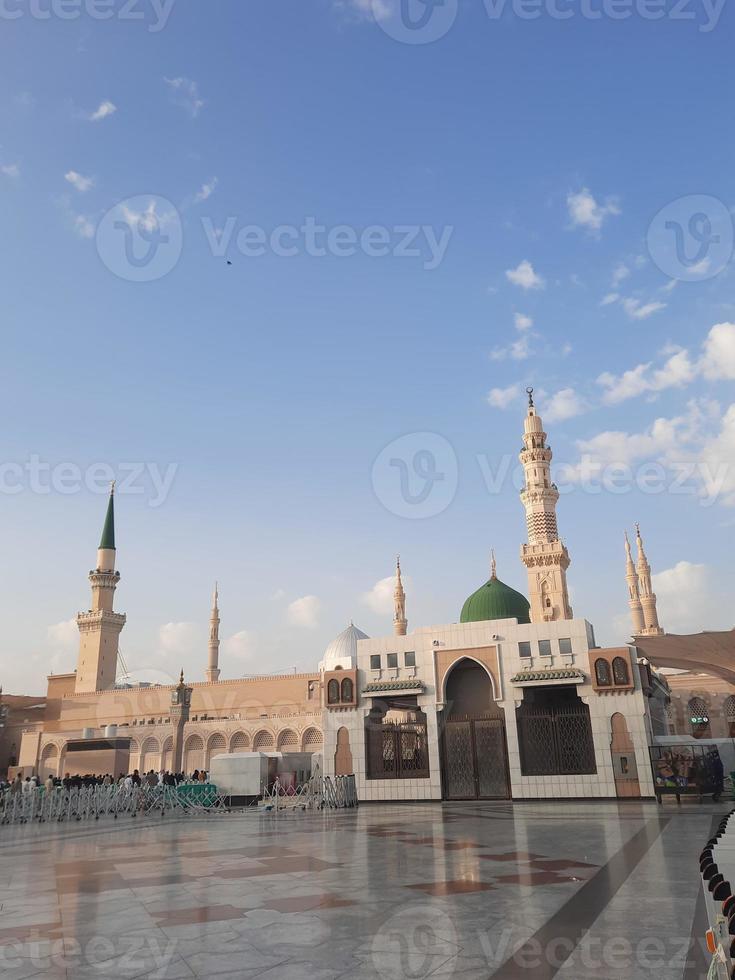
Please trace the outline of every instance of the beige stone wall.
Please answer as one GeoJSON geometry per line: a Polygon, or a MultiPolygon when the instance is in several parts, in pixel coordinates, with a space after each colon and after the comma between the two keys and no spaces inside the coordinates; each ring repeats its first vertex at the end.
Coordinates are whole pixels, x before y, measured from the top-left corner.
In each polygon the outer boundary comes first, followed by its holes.
{"type": "Polygon", "coordinates": [[[671,691],[670,722],[671,734],[692,735],[692,727],[690,721],[689,702],[694,698],[700,698],[706,705],[712,738],[729,738],[735,731],[735,686],[718,677],[702,673],[688,671],[677,674],[667,674],[666,678],[671,691]]]}
{"type": "MultiPolygon", "coordinates": [[[[192,684],[191,716],[184,733],[184,770],[208,769],[212,756],[223,752],[256,750],[317,752],[321,750],[324,732],[321,681],[318,673],[311,673],[192,684]]],[[[119,737],[131,737],[130,770],[170,769],[172,765],[173,728],[170,723],[171,686],[74,694],[74,674],[49,678],[48,714],[38,752],[37,769],[45,773],[62,774],[67,771],[66,742],[88,728],[99,734],[108,725],[116,725],[119,737]]]]}

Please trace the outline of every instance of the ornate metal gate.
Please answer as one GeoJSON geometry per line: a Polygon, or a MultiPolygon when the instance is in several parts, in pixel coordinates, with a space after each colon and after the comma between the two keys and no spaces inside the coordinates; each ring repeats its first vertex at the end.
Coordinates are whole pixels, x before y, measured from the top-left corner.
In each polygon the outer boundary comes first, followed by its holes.
{"type": "Polygon", "coordinates": [[[594,747],[588,707],[579,698],[556,704],[551,703],[539,704],[523,702],[516,712],[522,774],[526,776],[568,774],[593,774],[597,772],[594,747]]]}
{"type": "Polygon", "coordinates": [[[442,740],[444,794],[447,799],[510,799],[510,790],[504,720],[498,717],[475,717],[465,716],[451,718],[445,722],[442,740]]]}

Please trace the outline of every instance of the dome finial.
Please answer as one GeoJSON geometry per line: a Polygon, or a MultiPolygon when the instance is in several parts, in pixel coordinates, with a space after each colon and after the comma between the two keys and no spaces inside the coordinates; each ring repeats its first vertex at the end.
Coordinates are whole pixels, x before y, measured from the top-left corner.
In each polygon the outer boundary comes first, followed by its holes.
{"type": "Polygon", "coordinates": [[[528,396],[528,402],[529,408],[534,408],[534,402],[533,398],[534,388],[532,387],[527,387],[526,392],[528,396]]]}
{"type": "Polygon", "coordinates": [[[494,549],[491,549],[491,579],[493,580],[497,579],[496,565],[496,561],[494,549]]]}

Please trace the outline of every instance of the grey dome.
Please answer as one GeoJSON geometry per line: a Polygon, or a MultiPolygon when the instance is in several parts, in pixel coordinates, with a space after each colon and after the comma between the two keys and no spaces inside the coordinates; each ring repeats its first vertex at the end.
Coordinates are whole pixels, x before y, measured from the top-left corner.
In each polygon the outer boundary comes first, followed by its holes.
{"type": "Polygon", "coordinates": [[[339,634],[326,648],[323,659],[326,669],[333,669],[338,666],[348,670],[357,664],[357,641],[369,638],[365,633],[351,623],[348,627],[339,634]]]}

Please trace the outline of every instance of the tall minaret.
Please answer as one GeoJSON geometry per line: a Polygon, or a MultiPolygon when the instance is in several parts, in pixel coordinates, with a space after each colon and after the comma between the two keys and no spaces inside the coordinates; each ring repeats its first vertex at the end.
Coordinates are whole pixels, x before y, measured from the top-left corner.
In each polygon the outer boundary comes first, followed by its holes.
{"type": "Polygon", "coordinates": [[[401,577],[400,556],[398,556],[396,563],[396,581],[394,593],[394,615],[393,626],[395,635],[404,636],[407,632],[406,605],[406,599],[401,577]]]}
{"type": "Polygon", "coordinates": [[[559,538],[557,529],[556,506],[559,496],[558,488],[551,481],[550,465],[553,453],[547,446],[541,418],[536,414],[532,388],[528,388],[528,409],[524,424],[523,447],[519,457],[523,466],[525,482],[520,496],[526,512],[528,543],[521,547],[521,558],[527,568],[532,623],[571,619],[573,615],[568,598],[566,574],[570,559],[566,548],[559,538]]]}
{"type": "Polygon", "coordinates": [[[117,669],[119,635],[126,621],[125,615],[113,612],[113,602],[115,590],[120,579],[120,573],[115,570],[114,482],[111,487],[107,511],[97,555],[97,567],[88,573],[92,589],[92,606],[89,611],[77,614],[77,622],[80,633],[80,646],[75,685],[75,693],[87,693],[114,688],[117,669]]]}
{"type": "Polygon", "coordinates": [[[643,628],[640,635],[661,635],[665,632],[659,625],[656,605],[657,601],[652,589],[650,566],[644,551],[639,525],[636,523],[636,538],[638,554],[637,563],[637,573],[639,585],[639,592],[643,615],[643,628]]]}
{"type": "Polygon", "coordinates": [[[626,531],[625,536],[626,560],[626,576],[629,592],[629,604],[631,612],[632,626],[632,635],[640,635],[643,631],[645,626],[643,609],[640,597],[638,577],[632,556],[630,544],[626,531]]]}
{"type": "Polygon", "coordinates": [[[210,618],[209,649],[208,666],[206,672],[206,680],[209,682],[215,682],[219,680],[220,672],[218,665],[219,649],[219,629],[220,621],[218,605],[218,587],[216,583],[213,598],[213,603],[210,618]]]}

